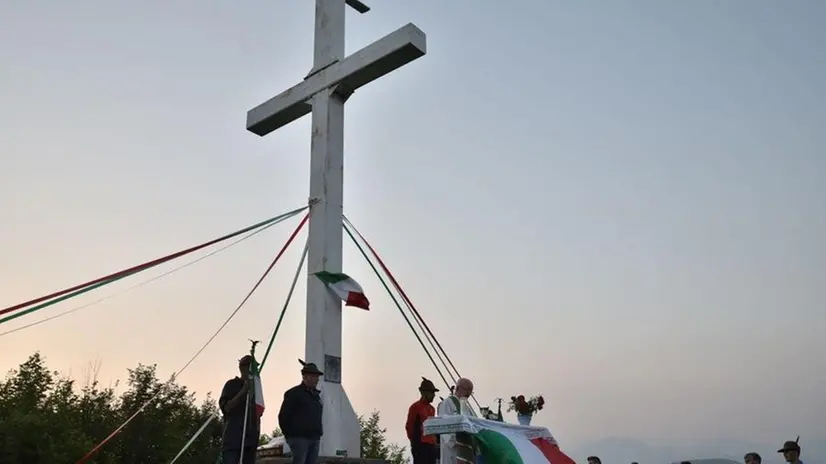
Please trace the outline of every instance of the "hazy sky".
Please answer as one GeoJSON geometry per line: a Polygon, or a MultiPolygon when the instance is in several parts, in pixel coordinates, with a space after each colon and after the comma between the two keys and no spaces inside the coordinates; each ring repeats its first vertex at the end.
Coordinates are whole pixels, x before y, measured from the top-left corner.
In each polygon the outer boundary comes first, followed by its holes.
{"type": "MultiPolygon", "coordinates": [[[[668,1],[602,2],[445,0],[373,1],[369,15],[348,14],[348,53],[411,21],[428,34],[428,55],[357,92],[347,104],[345,211],[386,259],[464,375],[474,378],[482,403],[521,393],[546,395],[549,407],[537,417],[568,447],[606,436],[629,436],[653,443],[682,444],[725,438],[778,444],[793,436],[826,437],[826,244],[826,2],[668,1]]],[[[309,117],[262,139],[245,131],[245,111],[298,82],[311,68],[313,1],[58,1],[2,0],[0,19],[0,306],[11,305],[214,237],[306,203],[308,191],[309,117]]],[[[243,297],[294,226],[296,220],[179,273],[84,311],[0,339],[0,369],[12,368],[39,348],[52,368],[78,376],[93,359],[102,360],[101,380],[125,379],[127,367],[154,362],[165,377],[182,366],[243,297]]],[[[345,270],[360,280],[374,303],[371,312],[346,309],[343,381],[358,412],[379,408],[394,440],[403,441],[403,418],[422,374],[436,380],[434,370],[372,273],[349,244],[345,249],[345,270]]],[[[251,338],[266,339],[275,322],[304,241],[303,234],[269,282],[180,380],[200,394],[218,392],[251,338]]],[[[263,379],[269,409],[263,424],[272,429],[283,390],[299,381],[297,358],[303,354],[303,280],[263,379]]],[[[2,331],[98,298],[162,272],[152,274],[2,326],[2,331]]]]}

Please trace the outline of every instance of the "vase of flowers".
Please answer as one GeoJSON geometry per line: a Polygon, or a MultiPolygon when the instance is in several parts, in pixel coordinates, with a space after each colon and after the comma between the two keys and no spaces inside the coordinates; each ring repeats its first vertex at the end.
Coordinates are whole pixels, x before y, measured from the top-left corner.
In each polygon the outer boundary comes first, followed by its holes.
{"type": "Polygon", "coordinates": [[[526,399],[524,395],[519,395],[517,396],[512,396],[509,404],[508,411],[515,411],[517,415],[517,419],[520,425],[530,425],[533,415],[544,408],[545,401],[541,395],[526,399]]]}

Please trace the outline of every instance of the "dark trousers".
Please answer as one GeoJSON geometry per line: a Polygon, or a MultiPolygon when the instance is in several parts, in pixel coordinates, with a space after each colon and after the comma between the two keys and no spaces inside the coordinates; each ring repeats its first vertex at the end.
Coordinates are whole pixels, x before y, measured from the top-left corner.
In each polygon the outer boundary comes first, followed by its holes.
{"type": "Polygon", "coordinates": [[[439,454],[437,445],[425,443],[411,443],[411,452],[413,459],[413,464],[434,464],[439,458],[439,454]]]}
{"type": "Polygon", "coordinates": [[[222,464],[255,464],[256,459],[257,447],[255,446],[244,447],[243,454],[243,461],[241,461],[242,457],[242,453],[241,449],[227,450],[222,451],[222,464]]]}
{"type": "Polygon", "coordinates": [[[294,437],[292,438],[287,438],[286,440],[292,455],[292,464],[316,464],[319,452],[320,439],[315,439],[294,437]]]}

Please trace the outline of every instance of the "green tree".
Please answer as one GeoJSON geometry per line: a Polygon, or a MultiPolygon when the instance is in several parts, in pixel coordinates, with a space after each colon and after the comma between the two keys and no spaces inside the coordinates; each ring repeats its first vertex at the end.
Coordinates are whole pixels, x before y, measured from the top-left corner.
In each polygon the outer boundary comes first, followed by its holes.
{"type": "MultiPolygon", "coordinates": [[[[119,464],[141,464],[149,462],[164,462],[177,454],[183,445],[217,409],[209,396],[200,407],[195,405],[194,393],[189,392],[187,388],[176,383],[172,379],[162,383],[157,376],[156,366],[139,365],[137,368],[129,370],[128,390],[122,394],[118,416],[121,423],[133,415],[150,399],[155,399],[124,428],[119,437],[119,464]]],[[[196,440],[179,461],[183,464],[190,463],[207,462],[218,454],[221,437],[221,421],[213,421],[205,432],[196,440]]]]}
{"type": "Polygon", "coordinates": [[[59,377],[57,373],[48,370],[43,359],[39,353],[35,353],[16,370],[10,372],[5,380],[0,383],[0,462],[71,462],[89,444],[82,430],[78,429],[78,419],[75,406],[77,397],[71,380],[59,377]]]}
{"type": "MultiPolygon", "coordinates": [[[[102,387],[97,380],[99,364],[91,369],[82,385],[47,368],[45,361],[39,353],[35,353],[0,381],[0,463],[50,464],[75,462],[108,436],[131,416],[135,417],[95,454],[89,464],[138,464],[168,462],[207,420],[218,412],[216,403],[209,394],[201,404],[196,404],[194,393],[171,379],[161,383],[155,365],[140,365],[128,371],[127,388],[119,397],[113,387],[102,387]],[[142,410],[148,399],[154,400],[142,410]]],[[[379,412],[374,410],[369,416],[359,418],[361,429],[361,453],[363,457],[384,459],[393,464],[406,464],[405,447],[387,442],[385,428],[381,427],[379,412]]],[[[219,453],[223,428],[221,420],[212,420],[205,430],[178,461],[182,464],[214,463],[219,453]]],[[[270,435],[261,435],[262,444],[282,434],[277,427],[270,435]]]]}
{"type": "Polygon", "coordinates": [[[392,464],[406,464],[408,460],[405,455],[405,447],[395,444],[387,442],[386,435],[386,428],[380,426],[380,413],[374,410],[366,419],[362,416],[359,416],[359,423],[361,427],[361,458],[383,459],[392,464]]]}
{"type": "MultiPolygon", "coordinates": [[[[157,378],[155,366],[139,366],[129,372],[129,388],[121,397],[117,397],[112,388],[101,388],[95,377],[88,379],[85,386],[78,388],[73,381],[48,370],[40,353],[35,353],[17,369],[9,372],[5,379],[0,381],[0,462],[37,463],[74,463],[137,411],[151,396],[157,398],[95,454],[91,462],[97,464],[132,464],[169,461],[202,424],[218,410],[210,396],[199,406],[195,405],[194,395],[184,387],[170,381],[164,385],[157,378]]],[[[222,425],[218,420],[212,423],[179,461],[183,464],[214,462],[220,446],[222,425]]]]}
{"type": "Polygon", "coordinates": [[[278,426],[276,429],[274,430],[269,434],[261,434],[260,438],[259,439],[259,445],[262,445],[268,443],[274,438],[278,437],[283,436],[283,434],[278,426]]]}

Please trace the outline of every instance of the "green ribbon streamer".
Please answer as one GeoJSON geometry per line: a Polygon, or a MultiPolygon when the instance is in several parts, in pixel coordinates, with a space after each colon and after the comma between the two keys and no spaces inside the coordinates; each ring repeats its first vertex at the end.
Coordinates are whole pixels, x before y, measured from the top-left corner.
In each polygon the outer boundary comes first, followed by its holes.
{"type": "MultiPolygon", "coordinates": [[[[132,272],[115,277],[77,290],[73,292],[47,301],[27,309],[16,312],[0,319],[0,324],[4,323],[53,305],[88,292],[98,288],[118,281],[125,278],[170,261],[162,261],[150,266],[138,269],[132,272]]],[[[224,238],[228,239],[233,237],[289,218],[296,215],[307,207],[303,207],[250,226],[230,235],[224,238]]]]}
{"type": "Polygon", "coordinates": [[[274,343],[277,334],[281,326],[284,317],[290,302],[302,268],[308,253],[309,239],[305,245],[305,246],[305,247],[289,291],[275,328],[270,339],[266,350],[261,362],[260,367],[262,370],[269,355],[274,343]]]}
{"type": "MultiPolygon", "coordinates": [[[[53,305],[82,294],[125,278],[155,266],[151,266],[146,268],[136,270],[131,273],[125,274],[121,276],[100,282],[96,284],[80,289],[76,291],[48,301],[35,306],[12,314],[1,319],[0,320],[0,324],[4,323],[47,307],[53,305]]],[[[155,265],[163,264],[161,262],[155,265]]]]}
{"type": "Polygon", "coordinates": [[[388,293],[410,329],[413,333],[433,365],[436,369],[438,374],[446,385],[450,388],[450,384],[442,373],[440,369],[419,335],[416,331],[407,315],[405,313],[397,299],[390,289],[385,280],[379,272],[361,245],[356,239],[349,229],[346,223],[343,223],[344,230],[372,269],[377,277],[388,293]]]}

